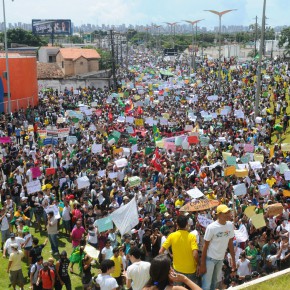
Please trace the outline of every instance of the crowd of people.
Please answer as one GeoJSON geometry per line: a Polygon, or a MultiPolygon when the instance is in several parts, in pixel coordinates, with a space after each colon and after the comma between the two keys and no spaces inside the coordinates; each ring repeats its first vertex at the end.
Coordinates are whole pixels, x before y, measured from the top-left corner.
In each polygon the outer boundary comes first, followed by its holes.
{"type": "MultiPolygon", "coordinates": [[[[120,67],[118,73],[118,92],[108,88],[67,88],[62,92],[52,89],[42,90],[39,94],[39,104],[1,117],[0,143],[1,147],[1,209],[0,216],[3,257],[9,259],[7,271],[13,288],[24,287],[23,261],[27,262],[30,287],[35,290],[46,289],[74,289],[70,276],[79,267],[83,289],[113,289],[130,288],[134,290],[149,289],[180,289],[184,286],[191,289],[226,289],[257,277],[288,268],[290,259],[289,240],[290,179],[289,175],[290,145],[286,142],[288,125],[289,80],[290,72],[288,63],[280,59],[263,62],[262,89],[258,117],[254,113],[257,62],[253,61],[241,63],[225,59],[222,63],[222,83],[219,91],[217,61],[203,59],[193,74],[187,64],[176,60],[164,61],[157,52],[134,49],[128,67],[120,67]],[[138,217],[131,220],[131,226],[124,234],[118,225],[100,227],[100,220],[110,220],[111,215],[129,205],[133,199],[138,217]],[[51,250],[51,258],[44,262],[41,250],[49,243],[51,250]],[[100,253],[97,259],[86,250],[88,244],[100,253]],[[32,233],[48,236],[42,245],[32,233]],[[68,242],[72,244],[72,251],[62,250],[68,242]]],[[[130,222],[125,217],[125,212],[123,224],[130,222]]]]}

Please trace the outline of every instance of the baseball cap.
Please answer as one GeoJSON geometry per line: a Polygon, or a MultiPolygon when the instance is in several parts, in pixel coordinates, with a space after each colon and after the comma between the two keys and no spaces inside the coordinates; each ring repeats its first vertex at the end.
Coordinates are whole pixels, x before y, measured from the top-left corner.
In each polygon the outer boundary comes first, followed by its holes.
{"type": "Polygon", "coordinates": [[[217,208],[217,214],[224,213],[226,213],[230,211],[230,208],[227,208],[229,207],[223,204],[221,206],[220,204],[217,208]]]}
{"type": "Polygon", "coordinates": [[[28,226],[24,226],[22,232],[25,233],[29,232],[29,227],[28,226]]]}
{"type": "Polygon", "coordinates": [[[10,238],[15,238],[15,233],[11,233],[10,236],[10,238]]]}

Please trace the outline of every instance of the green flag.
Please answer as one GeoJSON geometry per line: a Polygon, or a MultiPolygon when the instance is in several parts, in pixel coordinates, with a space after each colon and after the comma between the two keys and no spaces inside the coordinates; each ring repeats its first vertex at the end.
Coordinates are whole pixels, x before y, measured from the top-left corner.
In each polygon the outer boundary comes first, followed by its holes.
{"type": "Polygon", "coordinates": [[[115,140],[115,142],[118,142],[119,138],[120,140],[121,133],[117,131],[113,131],[109,136],[108,138],[110,141],[113,137],[115,140]]]}
{"type": "Polygon", "coordinates": [[[145,150],[145,155],[148,155],[152,153],[153,151],[154,153],[154,148],[152,147],[146,147],[145,150]]]}
{"type": "Polygon", "coordinates": [[[129,141],[128,139],[129,143],[133,144],[137,144],[137,140],[138,142],[137,138],[131,137],[129,137],[129,141]]]}

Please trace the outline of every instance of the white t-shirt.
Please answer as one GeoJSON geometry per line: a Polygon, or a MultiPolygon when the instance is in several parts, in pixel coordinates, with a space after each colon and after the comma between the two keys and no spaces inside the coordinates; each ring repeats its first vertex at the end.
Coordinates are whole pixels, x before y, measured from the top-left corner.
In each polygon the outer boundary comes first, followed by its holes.
{"type": "Polygon", "coordinates": [[[196,237],[197,244],[199,245],[200,240],[200,236],[197,230],[196,229],[190,232],[190,233],[195,235],[196,237]]]}
{"type": "Polygon", "coordinates": [[[27,244],[25,246],[25,248],[32,247],[32,235],[29,233],[27,234],[23,237],[26,243],[27,240],[28,240],[27,244]]]}
{"type": "Polygon", "coordinates": [[[149,280],[150,278],[149,272],[150,268],[150,262],[140,261],[134,263],[127,268],[127,278],[130,280],[132,280],[132,289],[135,290],[142,290],[143,288],[149,280]]]}
{"type": "Polygon", "coordinates": [[[97,277],[96,281],[98,285],[99,285],[101,290],[110,290],[114,289],[118,287],[118,283],[117,283],[116,279],[111,276],[107,274],[99,274],[97,277]]]}
{"type": "Polygon", "coordinates": [[[207,256],[213,259],[219,260],[223,260],[227,249],[229,240],[233,238],[234,238],[234,228],[232,222],[227,221],[225,225],[218,223],[218,221],[216,221],[207,226],[204,238],[205,241],[210,241],[207,252],[207,256]]]}
{"type": "Polygon", "coordinates": [[[7,216],[5,216],[2,220],[0,226],[1,231],[5,231],[9,229],[9,224],[7,216]]]}
{"type": "Polygon", "coordinates": [[[113,255],[113,247],[111,246],[108,248],[104,247],[102,250],[101,254],[104,255],[105,255],[105,259],[110,259],[113,255]]]}
{"type": "Polygon", "coordinates": [[[249,267],[250,261],[247,259],[246,258],[243,262],[240,258],[237,263],[237,267],[238,267],[237,273],[239,276],[243,276],[250,275],[251,273],[249,269],[249,267]]]}
{"type": "Polygon", "coordinates": [[[7,253],[10,255],[12,253],[11,244],[16,243],[18,244],[18,250],[21,250],[21,243],[22,245],[25,241],[24,239],[19,237],[15,237],[15,238],[12,242],[11,238],[7,239],[4,245],[4,249],[6,249],[7,253]]]}
{"type": "Polygon", "coordinates": [[[71,208],[68,204],[68,206],[65,206],[63,209],[62,215],[62,219],[65,221],[67,221],[71,220],[70,214],[71,210],[71,208]]]}

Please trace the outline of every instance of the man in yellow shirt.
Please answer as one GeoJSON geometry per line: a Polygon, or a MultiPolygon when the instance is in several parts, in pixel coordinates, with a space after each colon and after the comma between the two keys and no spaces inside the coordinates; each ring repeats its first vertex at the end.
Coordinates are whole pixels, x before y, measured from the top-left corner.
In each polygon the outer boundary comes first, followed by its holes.
{"type": "Polygon", "coordinates": [[[193,282],[197,282],[197,278],[196,274],[199,263],[198,250],[198,246],[195,235],[188,232],[188,221],[187,217],[182,215],[183,216],[178,216],[177,221],[178,230],[175,232],[169,235],[165,242],[163,243],[161,248],[159,252],[161,254],[170,247],[172,248],[173,258],[173,266],[174,270],[185,275],[193,282]]]}
{"type": "Polygon", "coordinates": [[[273,176],[272,174],[271,176],[268,176],[270,177],[266,179],[266,183],[272,188],[273,186],[276,182],[276,180],[273,176]]]}
{"type": "Polygon", "coordinates": [[[180,194],[175,202],[175,208],[181,208],[184,204],[183,196],[181,195],[180,194]]]}
{"type": "Polygon", "coordinates": [[[124,283],[123,284],[123,279],[122,275],[123,269],[122,257],[119,254],[119,248],[117,247],[116,246],[113,250],[113,255],[110,259],[110,260],[114,261],[115,265],[114,270],[111,274],[112,277],[115,278],[119,286],[119,289],[121,289],[124,283]]]}

